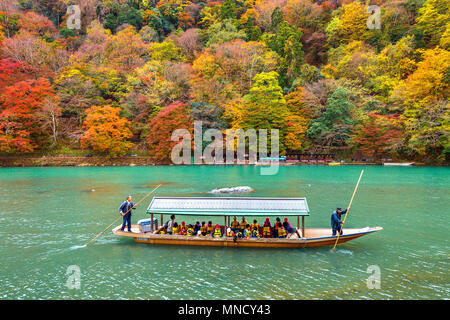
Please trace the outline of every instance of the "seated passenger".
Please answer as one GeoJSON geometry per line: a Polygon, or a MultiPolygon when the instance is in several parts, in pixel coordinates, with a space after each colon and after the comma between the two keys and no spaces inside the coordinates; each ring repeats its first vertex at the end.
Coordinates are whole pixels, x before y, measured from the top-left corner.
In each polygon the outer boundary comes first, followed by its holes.
{"type": "Polygon", "coordinates": [[[212,226],[212,221],[209,221],[207,227],[207,235],[209,235],[213,236],[214,228],[213,224],[212,226]]]}
{"type": "Polygon", "coordinates": [[[193,228],[194,230],[194,234],[197,234],[200,229],[200,223],[201,222],[197,221],[193,228]]]}
{"type": "Polygon", "coordinates": [[[252,236],[252,232],[251,228],[249,224],[247,224],[245,229],[244,230],[243,235],[247,238],[251,237],[252,236]]]}
{"type": "Polygon", "coordinates": [[[179,234],[182,235],[186,235],[187,227],[186,229],[185,221],[182,221],[181,223],[180,230],[179,234]]]}
{"type": "Polygon", "coordinates": [[[239,227],[241,232],[245,232],[243,231],[245,230],[247,225],[248,225],[248,223],[244,216],[243,216],[239,227]]]}
{"type": "Polygon", "coordinates": [[[160,230],[159,234],[167,234],[167,226],[162,226],[164,227],[160,230]]]}
{"type": "Polygon", "coordinates": [[[258,237],[259,239],[259,223],[258,225],[257,220],[253,220],[253,224],[250,226],[251,230],[252,237],[258,237]]]}
{"type": "Polygon", "coordinates": [[[218,238],[218,237],[222,237],[222,233],[219,225],[217,224],[216,223],[214,230],[213,237],[218,238]]]}
{"type": "Polygon", "coordinates": [[[253,226],[252,230],[251,231],[251,236],[253,237],[260,238],[259,230],[259,226],[257,227],[258,226],[253,226]]]}
{"type": "Polygon", "coordinates": [[[189,223],[187,230],[187,235],[189,236],[193,236],[195,233],[194,228],[191,223],[190,225],[189,223]]]}
{"type": "Polygon", "coordinates": [[[272,225],[271,227],[270,219],[267,217],[265,220],[263,227],[263,237],[267,237],[265,238],[271,237],[271,231],[272,225]]]}
{"type": "Polygon", "coordinates": [[[285,230],[282,224],[280,223],[278,223],[278,238],[286,238],[287,235],[285,230]]]}
{"type": "Polygon", "coordinates": [[[239,225],[239,221],[238,221],[236,216],[234,216],[233,219],[232,223],[231,221],[231,226],[230,226],[232,231],[236,232],[239,228],[240,224],[239,225]]]}
{"type": "Polygon", "coordinates": [[[205,221],[202,221],[202,224],[200,228],[200,231],[203,236],[206,236],[207,234],[207,227],[205,221]]]}
{"type": "Polygon", "coordinates": [[[233,240],[235,243],[237,240],[237,238],[243,238],[244,236],[242,232],[241,232],[239,228],[235,233],[233,240]]]}
{"type": "Polygon", "coordinates": [[[229,227],[227,229],[226,236],[229,237],[234,237],[235,234],[233,230],[229,227]]]}
{"type": "Polygon", "coordinates": [[[172,229],[172,234],[175,235],[179,235],[179,229],[178,224],[179,223],[175,222],[172,229]]]}
{"type": "Polygon", "coordinates": [[[175,218],[175,215],[171,215],[170,218],[171,219],[167,221],[164,225],[167,229],[167,233],[171,235],[172,235],[173,229],[172,231],[175,218]]]}
{"type": "Polygon", "coordinates": [[[281,221],[279,217],[278,218],[277,216],[276,221],[274,225],[273,235],[274,237],[278,237],[278,229],[280,224],[281,226],[281,221]]]}
{"type": "Polygon", "coordinates": [[[288,234],[292,234],[295,233],[295,229],[293,228],[292,227],[288,220],[288,218],[285,218],[283,224],[283,226],[285,230],[288,234]]]}

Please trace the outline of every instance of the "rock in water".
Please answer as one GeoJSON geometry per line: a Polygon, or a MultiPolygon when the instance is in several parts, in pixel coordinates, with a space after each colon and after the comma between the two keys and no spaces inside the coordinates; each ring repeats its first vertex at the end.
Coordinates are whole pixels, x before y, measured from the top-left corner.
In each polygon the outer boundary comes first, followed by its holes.
{"type": "Polygon", "coordinates": [[[242,193],[255,191],[250,187],[248,186],[236,186],[238,187],[222,188],[218,189],[214,189],[208,192],[209,193],[213,194],[232,193],[242,193]]]}

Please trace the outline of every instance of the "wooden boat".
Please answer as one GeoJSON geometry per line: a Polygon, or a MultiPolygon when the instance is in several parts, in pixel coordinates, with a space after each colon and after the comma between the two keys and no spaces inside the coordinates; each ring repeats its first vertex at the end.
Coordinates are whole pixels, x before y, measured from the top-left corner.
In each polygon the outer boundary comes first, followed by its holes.
{"type": "MultiPolygon", "coordinates": [[[[224,223],[221,227],[222,234],[226,233],[226,226],[230,226],[230,216],[245,216],[250,222],[250,217],[297,217],[297,226],[294,233],[289,234],[287,238],[238,238],[235,242],[233,237],[224,236],[216,238],[209,236],[193,236],[160,234],[161,226],[153,232],[142,232],[140,226],[136,224],[132,225],[131,232],[121,231],[121,224],[111,231],[116,235],[131,238],[138,243],[198,246],[233,247],[272,248],[301,248],[327,246],[334,246],[337,236],[332,236],[331,228],[305,228],[305,216],[309,216],[309,209],[305,198],[278,198],[232,197],[154,197],[147,210],[151,217],[151,221],[154,221],[154,214],[161,214],[161,221],[163,221],[164,215],[203,216],[213,217],[222,216],[224,223]],[[302,223],[300,227],[300,216],[302,223]]],[[[344,228],[343,233],[339,238],[338,243],[343,243],[383,229],[382,227],[367,227],[363,228],[344,228]]],[[[260,227],[260,234],[262,234],[262,227],[260,227]]]]}

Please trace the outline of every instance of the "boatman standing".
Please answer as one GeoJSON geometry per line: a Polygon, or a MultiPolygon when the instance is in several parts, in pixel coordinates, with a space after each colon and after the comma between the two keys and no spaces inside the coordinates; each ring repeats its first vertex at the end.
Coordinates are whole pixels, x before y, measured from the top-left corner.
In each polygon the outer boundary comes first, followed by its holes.
{"type": "Polygon", "coordinates": [[[341,216],[342,214],[346,214],[349,208],[347,208],[343,210],[342,209],[338,207],[333,213],[332,212],[331,219],[332,235],[335,236],[337,232],[340,232],[341,236],[342,234],[341,226],[343,223],[341,220],[341,216]]]}
{"type": "Polygon", "coordinates": [[[131,221],[132,209],[133,209],[137,208],[131,200],[131,196],[128,196],[126,201],[123,202],[119,208],[120,213],[123,217],[123,223],[120,231],[124,231],[126,224],[128,227],[128,232],[131,232],[131,221]]]}

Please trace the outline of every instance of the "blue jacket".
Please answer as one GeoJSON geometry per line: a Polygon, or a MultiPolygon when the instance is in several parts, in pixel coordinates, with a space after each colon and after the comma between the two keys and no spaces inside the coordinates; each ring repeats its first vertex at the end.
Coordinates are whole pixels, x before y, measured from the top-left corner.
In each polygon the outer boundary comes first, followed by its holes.
{"type": "Polygon", "coordinates": [[[340,229],[341,221],[339,216],[342,214],[346,214],[347,210],[347,209],[341,211],[340,215],[338,215],[336,211],[333,212],[331,216],[331,225],[333,229],[340,229]]]}
{"type": "MultiPolygon", "coordinates": [[[[124,201],[121,205],[118,210],[119,210],[119,214],[121,212],[126,213],[129,209],[130,211],[130,208],[134,207],[134,204],[134,203],[130,201],[129,205],[127,201],[124,201]]],[[[131,210],[130,212],[127,213],[131,214],[131,210]]],[[[134,209],[136,208],[132,208],[134,209]]]]}
{"type": "Polygon", "coordinates": [[[195,224],[194,227],[194,234],[196,235],[200,229],[200,225],[195,224]]]}

